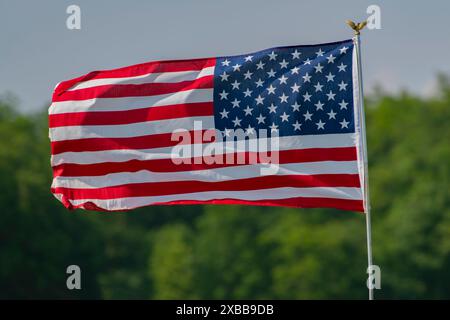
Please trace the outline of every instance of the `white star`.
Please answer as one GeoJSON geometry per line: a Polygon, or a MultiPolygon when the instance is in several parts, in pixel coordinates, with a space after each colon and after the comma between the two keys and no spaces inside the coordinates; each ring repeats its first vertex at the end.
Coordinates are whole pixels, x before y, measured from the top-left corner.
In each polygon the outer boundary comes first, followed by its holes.
{"type": "Polygon", "coordinates": [[[345,72],[346,70],[347,65],[344,65],[342,62],[338,67],[339,71],[337,72],[341,72],[341,71],[345,72]]]}
{"type": "Polygon", "coordinates": [[[230,137],[230,134],[232,130],[230,129],[225,128],[224,132],[225,136],[230,137]]]}
{"type": "Polygon", "coordinates": [[[248,135],[256,133],[254,132],[254,128],[249,124],[248,128],[246,128],[246,134],[248,135]]]}
{"type": "Polygon", "coordinates": [[[244,109],[245,115],[251,115],[252,113],[253,108],[251,108],[248,106],[244,109]]]}
{"type": "Polygon", "coordinates": [[[343,109],[347,109],[347,107],[348,103],[346,103],[343,99],[341,103],[339,103],[341,111],[343,109]]]}
{"type": "Polygon", "coordinates": [[[240,71],[240,69],[241,65],[238,64],[235,64],[233,67],[232,65],[233,71],[240,71]]]}
{"type": "Polygon", "coordinates": [[[292,58],[293,59],[298,59],[300,57],[301,53],[302,52],[298,52],[297,49],[292,53],[291,52],[292,58]]]}
{"type": "Polygon", "coordinates": [[[275,60],[277,56],[278,55],[274,53],[274,52],[273,50],[271,54],[269,54],[269,60],[275,60]]]}
{"type": "Polygon", "coordinates": [[[328,75],[326,75],[327,81],[327,82],[332,81],[334,81],[335,74],[334,76],[330,71],[328,75]]]}
{"type": "Polygon", "coordinates": [[[322,91],[323,84],[322,86],[318,81],[316,85],[314,85],[315,89],[316,92],[321,91],[322,91]]]}
{"type": "Polygon", "coordinates": [[[308,92],[307,92],[302,96],[304,97],[304,101],[312,101],[310,100],[311,96],[308,92]]]}
{"type": "Polygon", "coordinates": [[[299,91],[300,86],[298,85],[296,84],[298,83],[294,83],[294,84],[292,87],[291,85],[292,93],[296,92],[300,92],[299,91]]]}
{"type": "Polygon", "coordinates": [[[277,106],[276,106],[272,103],[269,108],[269,113],[276,113],[277,106]]]}
{"type": "Polygon", "coordinates": [[[260,78],[259,80],[255,82],[256,86],[258,87],[262,87],[263,86],[263,82],[260,78]]]}
{"type": "Polygon", "coordinates": [[[279,97],[281,101],[280,103],[282,103],[286,102],[287,103],[288,96],[283,93],[282,96],[279,97]]]}
{"type": "Polygon", "coordinates": [[[268,90],[268,94],[274,94],[275,93],[275,89],[277,89],[271,85],[265,90],[268,90]]]}
{"type": "Polygon", "coordinates": [[[298,71],[301,69],[297,67],[295,67],[291,69],[291,73],[294,74],[298,74],[298,71]]]}
{"type": "Polygon", "coordinates": [[[300,105],[296,102],[292,105],[291,106],[293,109],[293,111],[299,111],[299,108],[302,106],[300,105]]]}
{"type": "Polygon", "coordinates": [[[339,49],[341,54],[342,54],[347,52],[348,47],[343,46],[345,47],[339,49]]]}
{"type": "Polygon", "coordinates": [[[288,122],[288,119],[290,115],[286,114],[286,112],[284,112],[280,117],[282,120],[282,122],[286,122],[284,121],[288,122]]]}
{"type": "Polygon", "coordinates": [[[275,123],[272,123],[272,126],[270,126],[271,130],[271,132],[277,132],[278,131],[278,127],[279,126],[275,125],[275,123]]]}
{"type": "Polygon", "coordinates": [[[345,81],[341,81],[341,83],[337,85],[339,86],[339,91],[343,90],[345,91],[348,84],[346,83],[343,82],[345,81]]]}
{"type": "Polygon", "coordinates": [[[229,75],[224,71],[222,75],[220,75],[221,79],[221,81],[228,81],[228,79],[229,75]]]}
{"type": "Polygon", "coordinates": [[[232,103],[233,108],[239,107],[237,108],[239,108],[240,101],[235,98],[231,103],[232,103]]]}
{"type": "Polygon", "coordinates": [[[349,121],[348,123],[344,118],[342,122],[338,122],[341,124],[341,129],[346,128],[348,128],[349,121]]]}
{"type": "Polygon", "coordinates": [[[239,87],[240,83],[236,80],[231,84],[233,88],[231,89],[239,89],[239,87]]]}
{"type": "Polygon", "coordinates": [[[244,79],[251,79],[251,75],[254,73],[252,73],[248,70],[245,74],[244,72],[244,79]]]}
{"type": "Polygon", "coordinates": [[[227,128],[226,127],[224,131],[223,129],[223,133],[224,133],[226,137],[229,137],[232,130],[233,132],[233,130],[227,128]]]}
{"type": "Polygon", "coordinates": [[[337,113],[336,113],[331,109],[332,110],[328,113],[327,114],[329,115],[329,119],[336,119],[335,116],[337,113]]]}
{"type": "Polygon", "coordinates": [[[229,93],[227,93],[224,89],[222,93],[219,93],[220,97],[220,100],[228,99],[227,97],[229,93]]]}
{"type": "Polygon", "coordinates": [[[263,114],[260,114],[259,117],[255,118],[258,120],[258,124],[263,123],[265,123],[265,118],[267,118],[261,115],[263,114]]]}
{"type": "Polygon", "coordinates": [[[326,94],[328,98],[328,100],[335,100],[334,98],[336,94],[334,94],[330,89],[330,92],[326,94]]]}
{"type": "Polygon", "coordinates": [[[267,71],[268,76],[271,77],[275,77],[276,74],[275,71],[274,72],[272,68],[268,73],[267,71]]]}
{"type": "Polygon", "coordinates": [[[318,131],[320,129],[324,129],[324,127],[325,123],[320,120],[318,121],[320,122],[316,123],[318,131]]]}
{"type": "Polygon", "coordinates": [[[311,63],[311,61],[308,57],[307,60],[304,61],[304,65],[308,65],[306,64],[310,65],[311,63]]]}
{"type": "Polygon", "coordinates": [[[228,118],[228,114],[229,112],[224,109],[222,110],[224,111],[220,112],[221,116],[221,119],[228,118]]]}
{"type": "Polygon", "coordinates": [[[328,63],[334,63],[334,60],[337,58],[335,57],[331,54],[326,58],[328,61],[328,63]]]}
{"type": "Polygon", "coordinates": [[[301,125],[303,125],[299,123],[298,120],[293,124],[291,125],[294,126],[294,131],[299,130],[301,130],[301,125]]]}
{"type": "Polygon", "coordinates": [[[244,97],[251,97],[251,95],[252,91],[248,89],[247,90],[242,93],[244,93],[244,97]]]}
{"type": "Polygon", "coordinates": [[[256,105],[263,104],[263,100],[266,98],[262,97],[260,96],[262,95],[258,95],[258,96],[256,99],[255,97],[256,105]]]}
{"type": "Polygon", "coordinates": [[[307,111],[303,116],[305,117],[305,121],[309,120],[313,120],[311,118],[313,114],[309,113],[309,111],[307,111]]]}
{"type": "Polygon", "coordinates": [[[306,73],[304,77],[303,75],[304,83],[309,82],[310,82],[311,76],[310,77],[308,73],[306,73]]]}
{"type": "Polygon", "coordinates": [[[240,126],[241,126],[240,122],[243,121],[236,116],[235,120],[232,120],[232,123],[233,121],[235,127],[240,126]]]}
{"type": "Polygon", "coordinates": [[[257,64],[256,63],[257,69],[258,70],[259,69],[263,69],[263,68],[265,64],[261,61],[257,64]]]}
{"type": "Polygon", "coordinates": [[[320,63],[317,64],[319,65],[314,66],[316,74],[317,72],[322,73],[323,65],[322,67],[320,63]]]}
{"type": "Polygon", "coordinates": [[[221,62],[222,64],[222,66],[229,66],[230,62],[227,58],[226,60],[225,60],[221,62]]]}
{"type": "Polygon", "coordinates": [[[316,52],[317,57],[323,56],[324,52],[324,51],[321,50],[321,48],[318,49],[320,50],[316,52]]]}
{"type": "Polygon", "coordinates": [[[319,109],[322,110],[323,110],[323,108],[324,104],[319,100],[315,105],[316,107],[317,112],[319,109]]]}
{"type": "Polygon", "coordinates": [[[289,79],[283,75],[279,78],[280,84],[287,84],[286,80],[289,79]]]}
{"type": "Polygon", "coordinates": [[[279,63],[281,67],[281,69],[286,68],[287,68],[288,62],[284,61],[286,60],[284,58],[283,61],[279,63]]]}
{"type": "Polygon", "coordinates": [[[251,63],[253,56],[249,55],[250,56],[245,57],[245,62],[249,62],[250,61],[251,63]]]}

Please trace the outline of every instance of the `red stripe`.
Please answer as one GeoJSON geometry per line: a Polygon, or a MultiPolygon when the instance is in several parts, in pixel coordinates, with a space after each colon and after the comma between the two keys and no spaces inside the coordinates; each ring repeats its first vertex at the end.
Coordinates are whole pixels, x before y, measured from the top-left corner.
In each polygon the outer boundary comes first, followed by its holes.
{"type": "Polygon", "coordinates": [[[158,83],[110,85],[105,85],[71,91],[67,91],[53,96],[53,102],[68,101],[75,101],[96,98],[116,98],[125,97],[148,96],[167,94],[195,89],[213,88],[213,83],[214,75],[206,76],[190,81],[185,81],[174,83],[158,83]]]}
{"type": "MultiPolygon", "coordinates": [[[[161,203],[156,203],[153,205],[191,205],[198,204],[235,205],[281,206],[297,208],[330,208],[360,212],[364,212],[363,204],[362,200],[339,199],[333,198],[320,198],[296,197],[295,198],[281,199],[255,200],[222,199],[204,201],[184,200],[161,203]]],[[[92,210],[104,211],[104,209],[99,208],[95,210],[95,204],[92,210]]]]}
{"type": "MultiPolygon", "coordinates": [[[[208,164],[201,158],[191,158],[191,164],[176,164],[170,159],[136,160],[132,160],[124,162],[108,162],[92,164],[62,164],[53,167],[53,173],[54,177],[59,176],[99,176],[117,172],[136,172],[142,170],[146,170],[154,172],[173,172],[197,170],[205,170],[226,167],[238,166],[243,164],[208,164]],[[201,163],[196,164],[197,161],[201,163]]],[[[343,148],[322,148],[291,150],[284,150],[279,152],[279,164],[325,161],[353,161],[357,159],[356,155],[356,147],[347,147],[343,148]]],[[[245,164],[255,163],[250,160],[250,155],[257,156],[257,163],[262,163],[258,153],[245,152],[240,154],[245,156],[245,164]]],[[[234,153],[235,156],[239,153],[234,153]]]]}
{"type": "MultiPolygon", "coordinates": [[[[136,137],[122,138],[93,138],[70,140],[51,142],[51,147],[52,155],[54,155],[65,152],[103,151],[106,150],[129,150],[158,148],[167,147],[171,147],[181,143],[184,141],[172,141],[172,133],[163,133],[161,134],[155,134],[136,137]]],[[[207,130],[200,131],[190,131],[189,133],[191,137],[197,136],[200,137],[199,142],[202,139],[203,135],[207,130]]]]}
{"type": "Polygon", "coordinates": [[[201,70],[215,65],[215,58],[209,58],[205,59],[182,60],[160,61],[156,61],[140,64],[125,67],[117,69],[100,71],[94,71],[82,76],[69,80],[60,83],[55,90],[53,98],[54,97],[82,82],[95,79],[110,78],[116,78],[138,76],[150,73],[175,72],[180,71],[191,71],[201,70]]]}
{"type": "MultiPolygon", "coordinates": [[[[150,205],[203,205],[207,204],[224,205],[237,205],[280,206],[299,208],[330,208],[360,212],[364,212],[363,201],[361,200],[338,199],[332,198],[320,198],[296,197],[295,198],[281,199],[255,200],[222,199],[202,201],[194,200],[184,200],[165,202],[155,203],[150,205]]],[[[107,210],[99,207],[94,203],[88,201],[75,206],[70,203],[64,195],[62,201],[65,207],[72,210],[78,208],[84,208],[88,210],[105,211],[119,211],[121,212],[136,209],[134,208],[130,208],[126,210],[107,210]]]]}
{"type": "Polygon", "coordinates": [[[359,175],[355,174],[320,174],[318,175],[278,175],[266,176],[234,180],[209,182],[203,181],[180,181],[166,182],[138,183],[91,189],[93,188],[68,188],[62,187],[52,188],[52,193],[61,193],[73,200],[86,199],[108,199],[132,197],[153,196],[157,196],[212,191],[237,191],[254,190],[287,187],[299,188],[322,187],[360,187],[359,175]]]}
{"type": "Polygon", "coordinates": [[[202,103],[189,103],[157,107],[151,107],[139,109],[119,111],[103,111],[79,112],[49,115],[49,128],[65,126],[100,125],[120,125],[140,122],[162,120],[176,118],[203,116],[209,116],[214,114],[212,101],[202,103]]]}

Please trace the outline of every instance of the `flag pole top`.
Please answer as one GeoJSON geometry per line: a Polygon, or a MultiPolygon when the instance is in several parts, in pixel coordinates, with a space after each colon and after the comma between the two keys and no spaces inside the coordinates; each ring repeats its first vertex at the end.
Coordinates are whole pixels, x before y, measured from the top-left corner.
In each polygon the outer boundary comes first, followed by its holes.
{"type": "Polygon", "coordinates": [[[354,31],[355,36],[356,35],[359,35],[361,30],[367,25],[367,21],[364,21],[359,23],[355,23],[351,20],[346,20],[346,24],[351,27],[354,31]]]}

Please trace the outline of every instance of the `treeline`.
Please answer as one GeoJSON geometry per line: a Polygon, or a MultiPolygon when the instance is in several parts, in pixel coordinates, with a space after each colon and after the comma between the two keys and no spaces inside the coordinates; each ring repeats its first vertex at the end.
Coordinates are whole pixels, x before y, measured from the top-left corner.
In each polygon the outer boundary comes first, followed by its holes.
{"type": "MultiPolygon", "coordinates": [[[[197,206],[149,207],[126,213],[69,212],[50,194],[51,174],[46,109],[37,114],[24,114],[17,111],[17,101],[4,95],[0,103],[0,298],[142,298],[146,299],[193,298],[252,298],[276,298],[299,299],[337,298],[364,299],[368,295],[365,287],[366,249],[364,216],[354,212],[235,206],[197,206]],[[82,291],[69,291],[66,287],[66,267],[73,264],[80,265],[82,272],[82,291]]],[[[375,294],[380,298],[450,298],[450,85],[447,78],[441,76],[439,93],[435,97],[424,99],[405,93],[394,96],[379,92],[367,100],[367,121],[373,229],[374,262],[382,268],[382,290],[375,294]]]]}

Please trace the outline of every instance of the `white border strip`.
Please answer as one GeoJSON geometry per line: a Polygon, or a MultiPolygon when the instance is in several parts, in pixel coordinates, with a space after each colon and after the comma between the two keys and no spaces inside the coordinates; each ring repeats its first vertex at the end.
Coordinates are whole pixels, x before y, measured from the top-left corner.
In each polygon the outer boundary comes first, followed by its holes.
{"type": "Polygon", "coordinates": [[[357,151],[358,167],[359,174],[360,178],[361,191],[363,195],[365,194],[364,189],[365,174],[364,163],[364,150],[363,139],[360,116],[361,112],[362,104],[360,100],[359,83],[358,69],[357,52],[355,42],[353,46],[352,59],[352,66],[353,98],[355,125],[355,139],[357,151]]]}

